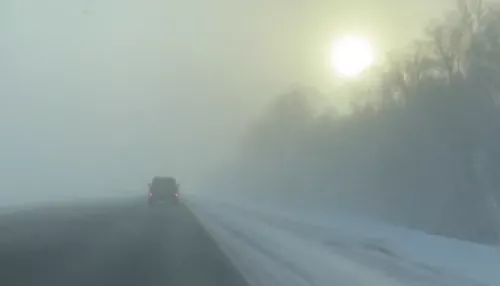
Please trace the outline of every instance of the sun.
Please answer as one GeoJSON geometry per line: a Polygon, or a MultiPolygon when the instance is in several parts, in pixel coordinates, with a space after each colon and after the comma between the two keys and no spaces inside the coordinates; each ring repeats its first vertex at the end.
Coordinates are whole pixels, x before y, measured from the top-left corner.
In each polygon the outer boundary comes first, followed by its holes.
{"type": "Polygon", "coordinates": [[[332,67],[336,72],[348,77],[353,77],[359,74],[371,65],[374,57],[372,45],[364,38],[356,36],[346,36],[334,42],[332,50],[332,67]]]}

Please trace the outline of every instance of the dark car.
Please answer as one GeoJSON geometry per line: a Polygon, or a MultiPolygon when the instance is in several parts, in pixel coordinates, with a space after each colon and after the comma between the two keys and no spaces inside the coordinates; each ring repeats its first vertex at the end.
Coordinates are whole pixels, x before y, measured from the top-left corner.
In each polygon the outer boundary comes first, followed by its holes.
{"type": "Polygon", "coordinates": [[[150,207],[158,204],[175,205],[179,203],[179,185],[174,178],[170,177],[154,177],[152,181],[149,185],[149,193],[148,202],[150,207]]]}

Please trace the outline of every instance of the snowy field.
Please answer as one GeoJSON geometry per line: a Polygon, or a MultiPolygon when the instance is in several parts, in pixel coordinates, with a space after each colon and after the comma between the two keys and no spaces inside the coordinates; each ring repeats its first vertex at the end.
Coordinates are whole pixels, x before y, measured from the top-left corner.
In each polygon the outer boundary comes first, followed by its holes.
{"type": "Polygon", "coordinates": [[[252,286],[269,285],[312,285],[365,286],[420,285],[461,286],[500,285],[500,248],[476,244],[427,234],[417,231],[395,227],[382,223],[322,209],[283,207],[268,201],[264,203],[248,199],[224,197],[212,197],[196,194],[184,194],[185,202],[200,220],[252,286]]]}

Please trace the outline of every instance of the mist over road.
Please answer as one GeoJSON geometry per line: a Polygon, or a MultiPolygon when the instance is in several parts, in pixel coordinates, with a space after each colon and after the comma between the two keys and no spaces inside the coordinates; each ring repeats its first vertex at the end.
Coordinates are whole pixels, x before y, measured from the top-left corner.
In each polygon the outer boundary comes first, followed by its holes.
{"type": "Polygon", "coordinates": [[[5,286],[24,285],[52,286],[61,285],[185,285],[205,285],[230,286],[247,285],[239,274],[189,210],[183,205],[162,209],[148,210],[145,200],[130,200],[112,203],[72,205],[38,209],[0,215],[0,284],[5,286]]]}

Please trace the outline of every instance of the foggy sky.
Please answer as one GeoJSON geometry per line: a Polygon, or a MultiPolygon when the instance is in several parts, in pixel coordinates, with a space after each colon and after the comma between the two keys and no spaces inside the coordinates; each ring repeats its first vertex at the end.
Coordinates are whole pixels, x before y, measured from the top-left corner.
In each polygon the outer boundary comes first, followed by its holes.
{"type": "Polygon", "coordinates": [[[432,18],[439,16],[450,1],[357,0],[353,1],[318,0],[314,1],[266,0],[244,1],[220,0],[211,1],[109,0],[0,0],[0,199],[3,204],[27,199],[63,196],[70,197],[109,192],[144,192],[145,184],[154,174],[176,175],[183,185],[189,185],[217,167],[231,155],[245,127],[273,95],[294,84],[311,85],[325,90],[331,86],[332,74],[329,67],[330,45],[336,35],[353,33],[365,35],[375,44],[378,54],[404,44],[415,37],[432,18]]]}

